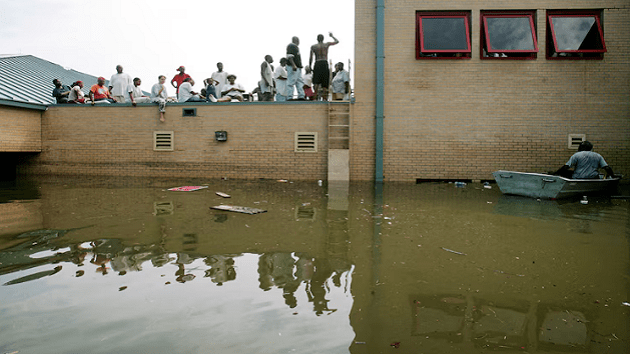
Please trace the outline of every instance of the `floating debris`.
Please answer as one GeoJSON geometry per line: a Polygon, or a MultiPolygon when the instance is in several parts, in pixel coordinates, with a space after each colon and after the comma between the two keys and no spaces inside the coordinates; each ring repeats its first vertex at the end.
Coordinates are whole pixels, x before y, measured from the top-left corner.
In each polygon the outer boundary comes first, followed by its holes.
{"type": "Polygon", "coordinates": [[[446,251],[461,255],[467,255],[467,254],[460,252],[449,249],[443,247],[439,247],[442,249],[446,251]]]}
{"type": "Polygon", "coordinates": [[[215,194],[224,198],[229,198],[232,197],[228,194],[221,192],[215,192],[215,194]]]}
{"type": "Polygon", "coordinates": [[[199,190],[201,189],[208,188],[208,186],[183,186],[179,187],[176,187],[168,189],[168,191],[182,191],[186,192],[199,190]]]}
{"type": "Polygon", "coordinates": [[[266,212],[266,210],[254,208],[239,206],[224,205],[220,205],[218,206],[213,206],[209,208],[211,209],[218,210],[229,211],[248,214],[252,215],[255,214],[262,213],[266,212]]]}

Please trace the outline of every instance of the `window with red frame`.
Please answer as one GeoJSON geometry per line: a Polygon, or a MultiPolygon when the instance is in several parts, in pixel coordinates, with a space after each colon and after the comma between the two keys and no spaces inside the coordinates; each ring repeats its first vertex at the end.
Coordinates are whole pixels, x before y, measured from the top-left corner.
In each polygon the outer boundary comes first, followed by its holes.
{"type": "Polygon", "coordinates": [[[416,59],[434,58],[471,58],[470,22],[470,12],[417,12],[416,51],[416,59]]]}
{"type": "Polygon", "coordinates": [[[481,43],[480,48],[481,52],[480,57],[483,59],[535,59],[537,56],[538,48],[535,23],[534,18],[534,11],[507,12],[487,11],[481,12],[481,32],[480,30],[481,43]]]}
{"type": "Polygon", "coordinates": [[[602,24],[601,21],[601,11],[570,11],[547,11],[547,59],[602,59],[606,49],[602,24]]]}

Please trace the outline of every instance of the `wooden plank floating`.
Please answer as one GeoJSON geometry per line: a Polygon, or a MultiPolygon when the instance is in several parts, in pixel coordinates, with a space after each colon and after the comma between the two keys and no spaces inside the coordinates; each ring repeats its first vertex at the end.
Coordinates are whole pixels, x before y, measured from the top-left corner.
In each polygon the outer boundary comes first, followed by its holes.
{"type": "Polygon", "coordinates": [[[215,192],[215,194],[224,198],[230,198],[231,196],[225,193],[221,192],[215,192]]]}
{"type": "Polygon", "coordinates": [[[247,214],[251,215],[266,212],[266,210],[254,208],[239,206],[223,205],[219,205],[217,206],[213,206],[209,208],[211,209],[218,210],[235,212],[247,214]]]}

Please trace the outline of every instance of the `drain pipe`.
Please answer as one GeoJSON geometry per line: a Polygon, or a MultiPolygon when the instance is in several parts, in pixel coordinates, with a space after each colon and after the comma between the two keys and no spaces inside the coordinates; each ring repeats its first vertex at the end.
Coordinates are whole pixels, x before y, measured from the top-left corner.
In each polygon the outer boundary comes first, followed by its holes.
{"type": "Polygon", "coordinates": [[[384,0],[377,0],[376,15],[376,96],[375,109],[376,113],[375,142],[375,183],[383,183],[383,121],[384,117],[383,113],[384,97],[384,0]]]}

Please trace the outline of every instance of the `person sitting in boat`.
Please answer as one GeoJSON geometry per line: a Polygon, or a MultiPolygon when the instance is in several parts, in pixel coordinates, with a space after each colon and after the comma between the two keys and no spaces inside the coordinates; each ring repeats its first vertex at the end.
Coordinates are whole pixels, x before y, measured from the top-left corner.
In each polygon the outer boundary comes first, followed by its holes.
{"type": "Polygon", "coordinates": [[[571,156],[568,162],[557,171],[553,175],[559,175],[566,178],[579,179],[599,179],[599,170],[600,168],[604,169],[609,178],[615,178],[614,172],[608,165],[600,154],[592,151],[593,145],[588,141],[583,141],[578,148],[578,152],[571,156]],[[571,168],[575,168],[571,174],[571,168]]]}

